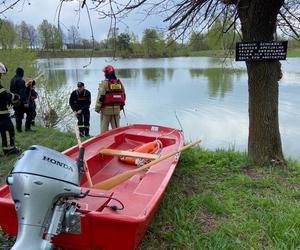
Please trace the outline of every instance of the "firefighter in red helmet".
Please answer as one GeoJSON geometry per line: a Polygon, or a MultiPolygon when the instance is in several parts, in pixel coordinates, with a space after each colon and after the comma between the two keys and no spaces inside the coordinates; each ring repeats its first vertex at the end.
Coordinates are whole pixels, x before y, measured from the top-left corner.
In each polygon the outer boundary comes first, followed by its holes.
{"type": "Polygon", "coordinates": [[[106,65],[103,70],[106,79],[102,81],[99,86],[97,99],[96,102],[95,111],[101,114],[101,133],[109,130],[109,126],[110,124],[112,129],[116,128],[120,126],[120,112],[123,108],[125,104],[126,94],[125,96],[125,91],[124,87],[122,83],[116,76],[114,67],[110,65],[106,65]]]}

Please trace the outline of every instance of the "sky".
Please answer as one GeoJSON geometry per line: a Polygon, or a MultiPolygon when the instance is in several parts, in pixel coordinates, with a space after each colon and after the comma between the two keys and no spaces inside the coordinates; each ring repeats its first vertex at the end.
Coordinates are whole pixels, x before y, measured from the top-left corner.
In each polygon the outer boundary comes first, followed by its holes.
{"type": "MultiPolygon", "coordinates": [[[[36,27],[41,23],[43,19],[47,19],[52,24],[58,24],[58,9],[60,2],[59,0],[21,0],[14,8],[7,11],[2,15],[0,15],[0,18],[5,18],[19,25],[23,21],[36,27]]],[[[91,30],[86,9],[81,9],[80,19],[77,10],[79,5],[78,1],[66,1],[63,6],[60,17],[60,24],[63,31],[67,36],[67,29],[72,25],[79,26],[79,33],[82,38],[91,39],[91,30]]],[[[117,26],[121,32],[127,31],[132,32],[140,37],[146,28],[163,28],[162,18],[152,17],[148,18],[143,22],[141,15],[132,13],[124,22],[119,22],[117,26]]],[[[95,40],[102,40],[106,38],[110,24],[110,20],[106,19],[107,20],[100,19],[98,14],[94,11],[90,11],[91,18],[94,35],[95,40]]],[[[4,8],[2,4],[0,11],[4,8]]],[[[88,5],[92,1],[87,1],[88,5]]]]}

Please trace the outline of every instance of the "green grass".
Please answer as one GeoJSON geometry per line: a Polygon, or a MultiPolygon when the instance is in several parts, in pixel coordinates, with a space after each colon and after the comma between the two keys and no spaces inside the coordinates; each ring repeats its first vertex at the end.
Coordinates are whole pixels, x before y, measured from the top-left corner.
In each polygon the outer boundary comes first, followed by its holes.
{"type": "Polygon", "coordinates": [[[233,57],[234,55],[234,51],[232,50],[228,51],[230,50],[203,50],[199,51],[193,51],[189,52],[188,56],[195,57],[218,57],[216,58],[223,57],[233,57]]]}
{"type": "Polygon", "coordinates": [[[82,57],[110,57],[114,56],[113,51],[105,50],[100,50],[102,51],[97,50],[93,51],[89,49],[85,50],[79,49],[73,50],[70,49],[66,50],[60,50],[50,51],[52,50],[46,51],[38,51],[37,53],[37,57],[40,58],[55,58],[82,57]]]}
{"type": "MultiPolygon", "coordinates": [[[[16,146],[22,150],[26,150],[29,146],[37,144],[52,148],[59,151],[62,151],[76,144],[77,142],[74,133],[70,132],[64,133],[59,131],[55,129],[51,129],[40,127],[35,127],[36,132],[24,132],[24,131],[20,133],[16,132],[16,146]]],[[[0,157],[0,176],[5,176],[13,166],[17,158],[14,156],[4,156],[1,150],[0,157]]]]}
{"type": "MultiPolygon", "coordinates": [[[[180,161],[165,195],[138,249],[248,249],[300,249],[300,162],[289,160],[287,167],[283,168],[272,166],[262,168],[250,166],[246,154],[228,150],[206,151],[198,148],[185,151],[181,156],[180,161]]],[[[17,144],[24,149],[33,144],[38,144],[50,147],[60,151],[70,147],[76,143],[73,133],[62,133],[52,129],[39,128],[37,133],[25,133],[17,134],[17,144]]],[[[1,157],[1,175],[7,174],[16,159],[15,157],[1,157]]],[[[4,249],[13,242],[10,239],[10,243],[0,243],[0,249],[4,249]]]]}
{"type": "Polygon", "coordinates": [[[300,162],[290,161],[286,169],[279,168],[270,166],[266,168],[250,167],[245,154],[232,151],[225,151],[219,150],[215,152],[194,149],[186,152],[181,156],[180,163],[173,177],[167,192],[141,244],[139,249],[300,249],[300,206],[299,202],[300,196],[299,186],[300,176],[300,162]]]}
{"type": "MultiPolygon", "coordinates": [[[[118,51],[116,55],[115,56],[113,51],[109,50],[97,50],[99,51],[83,50],[78,49],[74,50],[68,50],[58,51],[60,50],[52,51],[41,51],[37,52],[38,59],[39,58],[53,58],[53,57],[57,58],[78,57],[91,57],[89,56],[98,57],[108,57],[117,56],[117,57],[121,56],[119,52],[118,51]]],[[[225,51],[217,50],[210,50],[196,51],[180,50],[174,55],[172,56],[181,56],[202,57],[217,57],[232,56],[234,55],[234,51],[229,52],[225,51]]],[[[136,58],[145,57],[145,55],[143,54],[132,54],[128,56],[131,58],[136,58]]]]}
{"type": "Polygon", "coordinates": [[[300,57],[300,48],[296,49],[288,49],[287,53],[287,57],[300,57]]]}
{"type": "Polygon", "coordinates": [[[5,64],[8,69],[8,73],[2,76],[1,81],[3,83],[4,87],[9,87],[9,83],[11,79],[15,74],[15,71],[17,67],[21,67],[23,68],[25,72],[25,76],[30,76],[28,75],[34,76],[36,72],[35,65],[36,53],[30,50],[26,49],[8,49],[6,50],[0,49],[0,62],[5,64]]]}

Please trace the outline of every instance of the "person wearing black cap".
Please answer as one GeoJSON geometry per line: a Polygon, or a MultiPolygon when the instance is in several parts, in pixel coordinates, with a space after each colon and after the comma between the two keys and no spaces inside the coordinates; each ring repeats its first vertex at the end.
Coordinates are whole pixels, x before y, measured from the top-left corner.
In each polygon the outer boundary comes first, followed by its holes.
{"type": "Polygon", "coordinates": [[[78,125],[81,137],[82,136],[89,136],[90,116],[90,110],[89,110],[91,102],[91,95],[90,91],[86,90],[83,82],[78,82],[77,85],[77,89],[72,92],[70,96],[69,103],[70,106],[78,120],[78,125]]]}
{"type": "Polygon", "coordinates": [[[10,92],[16,94],[21,97],[20,98],[20,102],[16,105],[14,106],[16,122],[16,128],[18,132],[22,132],[22,121],[24,117],[25,112],[26,114],[25,129],[25,131],[35,131],[31,129],[31,125],[33,117],[32,111],[29,106],[30,106],[29,100],[27,92],[28,92],[28,89],[25,82],[23,78],[24,74],[24,72],[23,68],[18,67],[16,70],[16,75],[11,79],[10,88],[10,92]]]}

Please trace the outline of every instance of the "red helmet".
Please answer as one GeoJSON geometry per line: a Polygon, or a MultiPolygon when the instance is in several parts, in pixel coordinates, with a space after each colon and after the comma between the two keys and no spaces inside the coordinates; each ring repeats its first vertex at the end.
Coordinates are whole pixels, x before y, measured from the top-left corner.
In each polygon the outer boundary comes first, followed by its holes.
{"type": "Polygon", "coordinates": [[[115,70],[113,66],[112,65],[108,65],[103,68],[103,72],[106,74],[111,74],[115,72],[115,70]]]}

